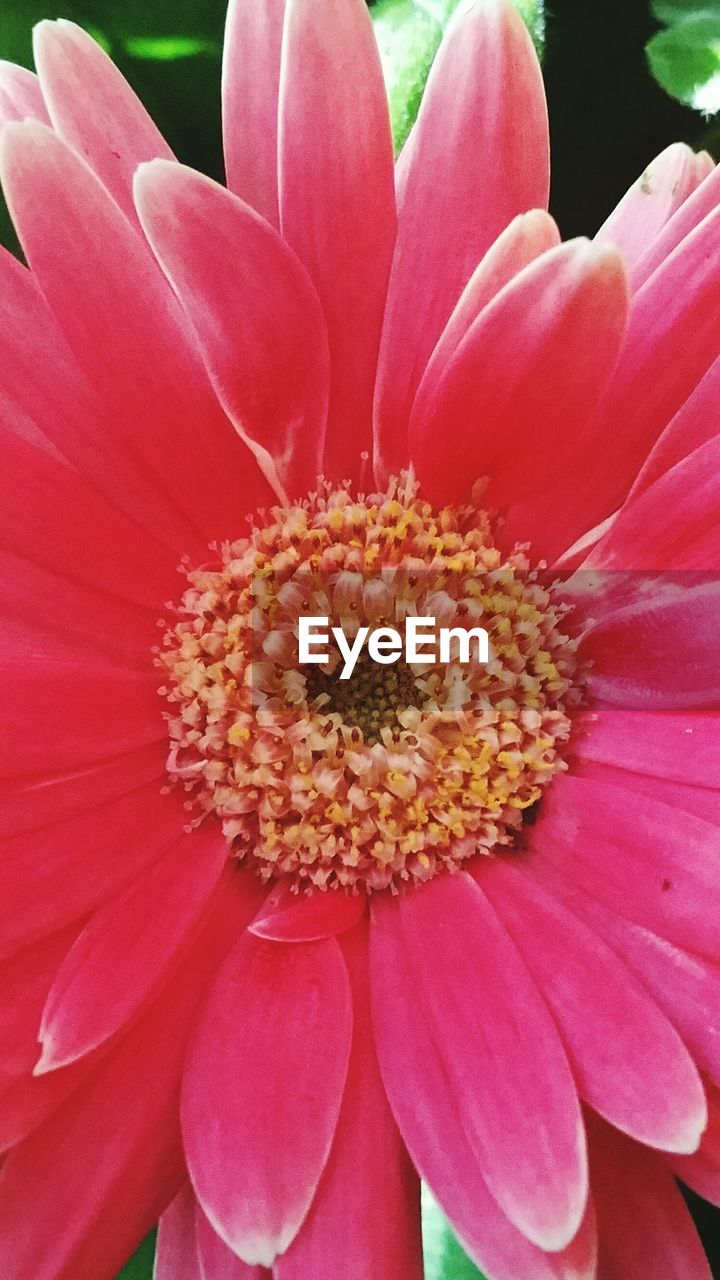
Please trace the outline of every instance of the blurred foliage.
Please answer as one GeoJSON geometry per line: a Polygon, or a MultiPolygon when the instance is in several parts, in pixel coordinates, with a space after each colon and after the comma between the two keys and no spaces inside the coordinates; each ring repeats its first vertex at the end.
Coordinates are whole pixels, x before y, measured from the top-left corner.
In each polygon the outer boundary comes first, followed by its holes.
{"type": "Polygon", "coordinates": [[[712,114],[720,110],[720,3],[716,0],[655,0],[652,6],[655,17],[666,25],[666,29],[655,34],[647,44],[647,56],[651,71],[667,93],[690,106],[707,114],[712,114]]]}
{"type": "Polygon", "coordinates": [[[139,1248],[120,1273],[116,1280],[152,1280],[155,1247],[156,1231],[148,1235],[139,1248]]]}

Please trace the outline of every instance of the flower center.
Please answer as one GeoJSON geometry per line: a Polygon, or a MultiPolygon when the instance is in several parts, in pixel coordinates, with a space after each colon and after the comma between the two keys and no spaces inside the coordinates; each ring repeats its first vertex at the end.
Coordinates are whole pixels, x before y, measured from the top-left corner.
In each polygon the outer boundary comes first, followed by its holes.
{"type": "Polygon", "coordinates": [[[253,865],[263,879],[286,878],[298,887],[378,890],[429,877],[481,853],[514,846],[518,830],[554,774],[565,767],[561,752],[570,732],[570,714],[581,698],[575,642],[567,633],[564,607],[530,567],[523,548],[504,556],[494,544],[492,517],[474,505],[436,510],[418,496],[415,484],[404,475],[383,493],[354,497],[347,486],[322,485],[302,503],[258,514],[247,537],[213,549],[213,563],[188,574],[189,585],[155,660],[166,676],[170,777],[190,791],[196,821],[215,813],[239,861],[253,865]],[[487,662],[459,645],[429,662],[416,651],[375,661],[367,640],[388,627],[401,631],[409,618],[434,619],[439,628],[484,629],[490,641],[487,662]],[[336,626],[358,649],[350,675],[332,644],[310,663],[300,661],[301,619],[327,619],[327,634],[336,626]]]}

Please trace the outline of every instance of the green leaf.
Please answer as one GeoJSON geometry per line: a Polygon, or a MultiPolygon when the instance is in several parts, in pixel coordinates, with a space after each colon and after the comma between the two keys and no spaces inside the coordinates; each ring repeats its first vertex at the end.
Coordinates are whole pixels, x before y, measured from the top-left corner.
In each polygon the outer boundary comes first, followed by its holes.
{"type": "Polygon", "coordinates": [[[671,26],[689,17],[706,16],[717,16],[720,12],[720,4],[711,0],[667,0],[652,0],[651,9],[654,16],[665,25],[671,26]]]}
{"type": "MultiPolygon", "coordinates": [[[[378,0],[371,10],[389,97],[393,135],[396,151],[401,148],[416,118],[427,77],[444,30],[459,0],[378,0]]],[[[513,0],[526,22],[539,49],[544,38],[544,16],[542,0],[513,0]]]]}
{"type": "Polygon", "coordinates": [[[116,1280],[152,1280],[156,1233],[152,1231],[146,1238],[133,1256],[119,1274],[116,1280]]]}
{"type": "Polygon", "coordinates": [[[686,104],[706,113],[713,113],[720,110],[720,9],[713,14],[701,13],[688,17],[654,36],[646,46],[647,57],[653,75],[668,93],[686,104]]]}
{"type": "Polygon", "coordinates": [[[425,1280],[484,1280],[483,1276],[464,1252],[454,1236],[442,1212],[427,1188],[423,1185],[422,1200],[422,1214],[423,1246],[425,1265],[425,1280]]]}

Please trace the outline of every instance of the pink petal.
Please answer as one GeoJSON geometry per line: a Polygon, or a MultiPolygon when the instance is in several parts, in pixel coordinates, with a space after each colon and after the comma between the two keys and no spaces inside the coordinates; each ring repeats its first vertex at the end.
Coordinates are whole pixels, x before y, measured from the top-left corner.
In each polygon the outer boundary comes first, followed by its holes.
{"type": "MultiPolygon", "coordinates": [[[[640,288],[685,239],[720,205],[720,168],[711,166],[701,183],[672,216],[655,239],[649,243],[646,252],[636,265],[633,274],[633,285],[635,289],[640,288]]],[[[702,152],[699,159],[704,158],[702,152]]]]}
{"type": "Polygon", "coordinates": [[[411,449],[418,476],[429,497],[439,503],[465,500],[477,478],[491,476],[486,502],[508,511],[505,536],[510,543],[517,537],[532,538],[534,551],[543,555],[569,484],[591,446],[586,431],[587,420],[613,372],[625,327],[627,302],[626,285],[620,260],[614,250],[576,241],[547,252],[518,275],[479,315],[445,368],[436,368],[433,385],[424,384],[411,424],[411,449]],[[556,407],[549,421],[546,405],[556,407]]]}
{"type": "Polygon", "coordinates": [[[711,1280],[711,1274],[692,1220],[673,1178],[660,1159],[597,1120],[589,1121],[592,1184],[600,1234],[600,1275],[610,1280],[633,1280],[637,1277],[650,1277],[654,1280],[711,1280]]]}
{"type": "Polygon", "coordinates": [[[720,582],[714,574],[709,580],[693,586],[680,583],[673,589],[664,592],[662,582],[657,594],[646,592],[647,598],[600,619],[582,635],[581,655],[595,664],[586,685],[593,698],[612,705],[655,711],[706,708],[720,704],[720,675],[717,662],[717,635],[720,612],[720,582]]]}
{"type": "Polygon", "coordinates": [[[330,1150],[347,1070],[352,1021],[347,971],[335,940],[298,944],[270,944],[247,935],[240,940],[212,987],[192,1044],[183,1090],[183,1128],[187,1158],[198,1199],[216,1231],[247,1263],[267,1265],[291,1243],[307,1213],[330,1150]]]}
{"type": "MultiPolygon", "coordinates": [[[[229,888],[165,995],[83,1083],[83,1087],[36,1132],[8,1155],[0,1173],[0,1274],[8,1280],[94,1280],[115,1275],[182,1185],[184,1173],[178,1122],[178,1092],[189,1027],[210,978],[242,926],[244,911],[229,888]]],[[[33,1082],[39,1086],[52,1086],[55,1076],[33,1082]]]]}
{"type": "Polygon", "coordinates": [[[198,355],[187,341],[184,319],[169,288],[140,240],[96,176],[70,148],[40,124],[8,125],[1,136],[0,163],[5,191],[23,247],[56,318],[79,363],[106,405],[130,455],[145,466],[209,539],[236,535],[241,516],[270,496],[255,462],[216,403],[198,355]],[[197,435],[202,423],[201,446],[197,435]]]}
{"type": "Polygon", "coordinates": [[[2,60],[0,64],[0,128],[7,123],[31,118],[49,124],[49,116],[38,77],[24,67],[2,60]]]}
{"type": "Polygon", "coordinates": [[[501,916],[542,992],[563,1040],[581,1096],[614,1125],[640,1141],[670,1151],[687,1153],[696,1149],[708,1118],[705,1097],[699,1076],[678,1034],[631,974],[607,946],[556,899],[516,871],[506,859],[480,859],[475,877],[501,916]]]}
{"type": "MultiPolygon", "coordinates": [[[[437,1045],[437,1060],[431,1064],[416,1062],[415,1071],[434,1072],[436,1088],[453,1088],[479,1169],[502,1209],[518,1229],[541,1248],[562,1249],[579,1229],[587,1198],[583,1132],[575,1088],[557,1032],[522,961],[484,895],[466,874],[439,878],[405,896],[376,916],[380,933],[396,933],[401,924],[409,959],[415,970],[415,991],[398,990],[392,994],[395,1004],[425,997],[415,1016],[427,1016],[437,1045]],[[469,1000],[464,976],[470,968],[477,997],[469,1000]],[[528,1150],[527,1117],[532,1116],[534,1139],[528,1150]]],[[[377,962],[373,975],[376,1002],[393,979],[386,952],[383,976],[377,962]]],[[[418,1136],[402,1131],[414,1160],[418,1136]]],[[[387,1072],[396,1068],[392,1058],[383,1071],[392,1102],[394,1093],[387,1072]]],[[[384,944],[391,950],[397,945],[392,938],[384,944]]]]}
{"type": "Polygon", "coordinates": [[[643,492],[650,484],[716,436],[717,426],[714,414],[714,407],[720,394],[720,359],[716,359],[685,402],[659,437],[644,463],[630,493],[630,500],[643,492]]]}
{"type": "Polygon", "coordinates": [[[550,216],[542,210],[534,210],[529,213],[518,215],[498,237],[480,261],[463,291],[448,321],[428,362],[414,402],[413,413],[416,418],[422,418],[427,411],[427,400],[431,398],[438,383],[478,315],[508,283],[536,258],[560,244],[560,236],[556,225],[550,216]]]}
{"type": "Polygon", "coordinates": [[[470,1142],[467,1108],[482,1096],[483,1084],[471,1092],[460,1093],[448,1077],[442,1051],[444,1037],[436,1037],[422,1002],[422,989],[403,938],[396,902],[382,902],[380,896],[374,901],[371,934],[371,970],[375,1034],[383,1080],[395,1116],[414,1163],[451,1220],[464,1245],[491,1280],[595,1280],[595,1243],[593,1214],[588,1210],[581,1231],[566,1251],[547,1254],[536,1247],[509,1222],[489,1192],[470,1142]]]}
{"type": "Polygon", "coordinates": [[[40,1020],[44,1004],[56,973],[78,933],[77,925],[64,929],[24,949],[0,964],[0,1073],[26,1075],[31,1072],[37,1058],[40,1020]]]}
{"type": "Polygon", "coordinates": [[[587,563],[604,569],[613,568],[644,570],[712,570],[720,565],[720,436],[716,436],[665,472],[638,496],[629,497],[609,531],[592,551],[587,563]],[[674,510],[679,514],[672,522],[667,520],[667,512],[674,510]]]}
{"type": "Polygon", "coordinates": [[[720,852],[716,828],[699,819],[636,795],[631,805],[623,788],[570,776],[556,777],[543,799],[540,817],[527,839],[532,849],[578,889],[597,899],[622,916],[657,933],[677,945],[715,957],[720,950],[720,921],[709,907],[720,872],[720,852]]]}
{"type": "Polygon", "coordinates": [[[591,778],[603,783],[607,782],[613,785],[620,785],[630,792],[658,800],[675,809],[692,814],[720,827],[720,791],[694,785],[681,784],[643,774],[630,773],[623,769],[576,759],[573,765],[573,773],[578,776],[591,778]]]}
{"type": "Polygon", "coordinates": [[[265,0],[261,5],[255,0],[229,0],[223,54],[222,87],[223,137],[228,187],[276,227],[279,221],[277,187],[277,137],[281,42],[286,0],[265,0]]]}
{"type": "Polygon", "coordinates": [[[112,756],[81,769],[65,771],[56,769],[43,773],[0,780],[0,839],[46,827],[133,792],[146,783],[156,781],[159,789],[166,772],[167,744],[161,741],[123,756],[112,756]]]}
{"type": "Polygon", "coordinates": [[[136,179],[136,196],[142,225],[191,322],[217,395],[240,434],[260,444],[272,457],[284,488],[292,495],[303,494],[315,484],[321,471],[328,399],[329,367],[326,327],[319,301],[304,269],[276,232],[239,200],[207,178],[177,165],[158,162],[141,170],[136,179]]]}
{"type": "Polygon", "coordinates": [[[720,341],[720,275],[707,269],[708,261],[714,261],[720,251],[720,207],[700,224],[659,267],[634,297],[627,338],[613,382],[590,427],[594,439],[604,441],[584,473],[580,473],[566,509],[564,546],[619,506],[635,478],[649,450],[716,358],[720,341]],[[626,424],[621,432],[618,423],[626,424]]]}
{"type": "Polygon", "coordinates": [[[320,7],[315,0],[288,0],[283,38],[279,116],[280,216],[283,235],[306,267],[317,289],[328,324],[332,376],[324,474],[333,479],[360,477],[362,452],[371,450],[371,410],[379,340],[395,232],[392,143],[386,93],[371,21],[364,0],[328,0],[320,7]]]}
{"type": "Polygon", "coordinates": [[[156,1244],[153,1280],[204,1280],[197,1249],[195,1215],[195,1197],[190,1185],[186,1184],[160,1217],[156,1244]]]}
{"type": "Polygon", "coordinates": [[[491,0],[487,3],[460,6],[449,27],[428,79],[418,118],[398,165],[398,233],[383,331],[375,407],[376,467],[383,478],[407,464],[407,426],[414,397],[426,364],[463,289],[484,253],[516,215],[548,204],[549,172],[547,114],[539,66],[527,28],[508,0],[491,0]]]}
{"type": "Polygon", "coordinates": [[[271,1272],[263,1268],[250,1266],[237,1257],[213,1229],[196,1201],[195,1203],[195,1230],[198,1258],[200,1265],[200,1280],[272,1280],[271,1272]]]}
{"type": "Polygon", "coordinates": [[[101,902],[130,884],[177,841],[186,817],[182,810],[182,801],[175,795],[163,797],[156,781],[34,832],[24,833],[2,842],[0,864],[0,954],[8,954],[83,916],[101,902]]]}
{"type": "Polygon", "coordinates": [[[61,965],[45,1003],[40,1028],[42,1055],[34,1070],[36,1074],[57,1069],[81,1057],[111,1037],[155,996],[199,931],[209,908],[212,893],[229,854],[227,843],[220,829],[210,824],[183,837],[137,881],[113,899],[98,908],[61,965]]]}
{"type": "Polygon", "coordinates": [[[207,546],[173,504],[160,483],[153,484],[132,459],[117,437],[108,409],[91,391],[71,355],[32,273],[5,252],[0,253],[0,326],[2,358],[0,365],[0,403],[4,428],[18,431],[50,452],[67,459],[142,528],[178,553],[204,554],[207,546]]]}
{"type": "Polygon", "coordinates": [[[707,1085],[710,1120],[699,1149],[695,1154],[688,1156],[678,1156],[669,1158],[667,1162],[673,1173],[700,1195],[716,1205],[720,1204],[720,1089],[715,1085],[707,1085]]]}
{"type": "Polygon", "coordinates": [[[669,219],[696,188],[706,175],[704,163],[685,143],[675,143],[669,146],[652,161],[622,199],[595,236],[599,243],[611,243],[619,248],[628,267],[633,267],[643,256],[669,219]]]}
{"type": "Polygon", "coordinates": [[[135,214],[132,196],[132,175],[139,164],[157,157],[173,159],[172,152],[140,101],[111,59],[89,34],[74,23],[62,20],[40,22],[33,30],[34,59],[53,126],[60,137],[83,156],[125,213],[134,220],[135,214]]]}
{"type": "Polygon", "coordinates": [[[341,891],[333,891],[325,893],[314,892],[307,896],[300,896],[279,884],[267,897],[258,914],[249,926],[249,931],[257,937],[280,942],[304,942],[333,937],[355,926],[364,915],[367,907],[367,899],[362,893],[354,896],[341,891]]]}
{"type": "Polygon", "coordinates": [[[150,615],[157,619],[166,599],[178,595],[177,557],[144,533],[106,499],[100,496],[75,470],[56,461],[44,450],[6,432],[2,436],[3,470],[0,479],[0,548],[37,564],[57,575],[61,580],[70,576],[73,580],[152,611],[150,615]],[[43,512],[43,521],[37,520],[37,512],[43,512]]]}
{"type": "MultiPolygon", "coordinates": [[[[651,932],[624,919],[593,899],[575,894],[566,905],[585,920],[596,934],[604,939],[638,978],[681,1035],[699,1068],[720,1083],[720,969],[717,964],[682,951],[651,932]]],[[[543,877],[545,871],[536,864],[530,868],[533,875],[543,877]]],[[[562,884],[551,885],[553,893],[562,894],[562,884]]]]}
{"type": "Polygon", "coordinates": [[[354,1019],[352,1047],[347,1082],[331,1152],[314,1201],[297,1237],[275,1264],[274,1280],[336,1280],[340,1276],[372,1276],[372,1280],[422,1280],[423,1272],[419,1207],[419,1181],[411,1166],[390,1111],[377,1066],[371,1025],[367,960],[367,929],[363,927],[343,936],[342,945],[352,977],[354,1019]]]}
{"type": "Polygon", "coordinates": [[[715,749],[720,728],[720,716],[700,713],[654,713],[598,708],[579,720],[573,742],[573,749],[581,759],[609,764],[625,770],[700,787],[720,787],[720,759],[715,749]]]}

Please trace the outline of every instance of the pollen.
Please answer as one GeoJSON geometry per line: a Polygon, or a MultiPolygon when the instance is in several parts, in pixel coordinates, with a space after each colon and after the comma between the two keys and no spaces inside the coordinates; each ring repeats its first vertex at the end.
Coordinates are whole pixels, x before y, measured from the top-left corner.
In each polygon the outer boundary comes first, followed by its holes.
{"type": "Polygon", "coordinates": [[[235,860],[256,870],[264,881],[283,879],[299,889],[393,890],[459,866],[473,856],[514,850],[525,813],[532,816],[545,788],[565,765],[562,752],[571,731],[572,713],[582,700],[582,682],[567,610],[521,546],[503,554],[496,545],[494,516],[474,505],[436,509],[421,497],[413,480],[404,474],[381,493],[354,496],[349,487],[322,484],[302,502],[256,514],[247,536],[211,548],[208,565],[187,572],[188,586],[154,657],[163,674],[163,693],[170,744],[167,766],[171,781],[186,788],[193,824],[214,815],[221,822],[235,860]],[[350,638],[361,628],[401,627],[406,617],[435,617],[443,627],[484,627],[490,639],[490,659],[381,665],[362,652],[349,679],[340,680],[339,655],[315,666],[299,662],[299,618],[325,616],[350,638]]]}

